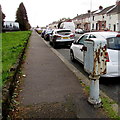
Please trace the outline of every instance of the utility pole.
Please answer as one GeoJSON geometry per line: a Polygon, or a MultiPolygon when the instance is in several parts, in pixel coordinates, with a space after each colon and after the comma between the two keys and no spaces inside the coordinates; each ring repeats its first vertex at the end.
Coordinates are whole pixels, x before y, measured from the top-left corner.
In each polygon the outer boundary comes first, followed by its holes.
{"type": "Polygon", "coordinates": [[[91,33],[92,22],[91,24],[92,20],[92,0],[90,0],[90,31],[91,33]]]}

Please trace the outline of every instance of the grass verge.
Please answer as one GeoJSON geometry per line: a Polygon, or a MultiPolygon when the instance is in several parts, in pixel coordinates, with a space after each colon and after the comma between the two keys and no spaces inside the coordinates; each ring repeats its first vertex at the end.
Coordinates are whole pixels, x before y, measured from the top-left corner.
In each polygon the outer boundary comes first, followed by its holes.
{"type": "MultiPolygon", "coordinates": [[[[10,110],[12,99],[13,94],[14,96],[14,92],[19,81],[18,80],[18,74],[19,70],[24,58],[24,53],[25,55],[26,48],[28,44],[29,38],[31,34],[31,31],[20,31],[18,32],[4,33],[3,36],[3,41],[2,46],[3,44],[2,57],[3,70],[2,73],[3,80],[2,91],[2,110],[4,111],[3,115],[2,113],[3,119],[8,119],[9,117],[10,110]]],[[[16,102],[15,100],[14,102],[16,102]]]]}
{"type": "Polygon", "coordinates": [[[20,32],[15,32],[3,33],[2,36],[2,81],[0,81],[0,86],[2,86],[2,83],[4,87],[5,81],[6,83],[9,79],[9,77],[13,76],[13,72],[11,71],[14,71],[15,65],[17,62],[23,49],[24,49],[25,44],[26,44],[29,37],[31,33],[31,31],[18,31],[20,32]]]}
{"type": "Polygon", "coordinates": [[[110,118],[113,118],[117,120],[120,120],[120,115],[119,117],[118,113],[113,110],[112,105],[116,103],[115,102],[111,102],[108,98],[102,97],[101,98],[103,105],[104,110],[105,110],[110,118]]]}
{"type": "MultiPolygon", "coordinates": [[[[107,114],[109,118],[112,118],[116,120],[120,120],[120,117],[116,111],[114,111],[112,105],[117,104],[113,101],[112,101],[105,97],[102,96],[100,97],[102,101],[102,106],[104,110],[107,114]]],[[[89,86],[85,86],[85,90],[87,93],[88,95],[90,91],[90,87],[89,86]]],[[[81,82],[81,84],[82,84],[82,83],[81,82]]]]}

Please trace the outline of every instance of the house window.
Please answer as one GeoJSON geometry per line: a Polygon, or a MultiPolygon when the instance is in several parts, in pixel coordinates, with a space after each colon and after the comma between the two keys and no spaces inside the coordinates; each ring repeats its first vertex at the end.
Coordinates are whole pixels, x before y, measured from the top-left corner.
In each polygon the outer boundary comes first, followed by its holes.
{"type": "Polygon", "coordinates": [[[118,22],[117,25],[117,31],[120,31],[120,26],[118,22]]]}
{"type": "Polygon", "coordinates": [[[94,22],[92,25],[92,30],[94,30],[94,22]]]}
{"type": "Polygon", "coordinates": [[[9,28],[8,24],[7,26],[6,24],[6,28],[9,28]]]}
{"type": "Polygon", "coordinates": [[[111,28],[111,24],[109,24],[109,31],[111,28]]]}
{"type": "Polygon", "coordinates": [[[116,31],[116,25],[114,23],[114,31],[116,31]]]}
{"type": "Polygon", "coordinates": [[[98,30],[98,23],[96,23],[96,30],[98,30]]]}
{"type": "Polygon", "coordinates": [[[110,14],[109,19],[111,19],[111,15],[110,14]]]}
{"type": "Polygon", "coordinates": [[[104,20],[104,15],[103,18],[104,20]]]}
{"type": "Polygon", "coordinates": [[[105,28],[105,26],[103,22],[102,24],[102,28],[105,28]]]}
{"type": "Polygon", "coordinates": [[[93,15],[93,22],[95,18],[93,15]]]}

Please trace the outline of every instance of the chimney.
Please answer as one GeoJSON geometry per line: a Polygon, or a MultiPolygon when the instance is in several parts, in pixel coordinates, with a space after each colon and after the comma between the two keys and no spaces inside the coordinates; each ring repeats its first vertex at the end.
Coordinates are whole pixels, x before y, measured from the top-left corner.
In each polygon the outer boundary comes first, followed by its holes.
{"type": "Polygon", "coordinates": [[[104,8],[101,6],[99,6],[99,10],[102,10],[104,8]]]}
{"type": "Polygon", "coordinates": [[[120,5],[120,0],[117,0],[116,3],[116,5],[120,5]]]}
{"type": "Polygon", "coordinates": [[[88,14],[89,13],[92,11],[88,10],[88,14]]]}

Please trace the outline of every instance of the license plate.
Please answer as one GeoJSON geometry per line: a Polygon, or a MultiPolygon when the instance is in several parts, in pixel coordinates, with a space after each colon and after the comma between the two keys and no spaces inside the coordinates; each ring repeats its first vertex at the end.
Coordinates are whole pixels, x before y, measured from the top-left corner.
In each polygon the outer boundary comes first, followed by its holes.
{"type": "Polygon", "coordinates": [[[69,39],[69,37],[63,37],[63,39],[69,39]]]}

